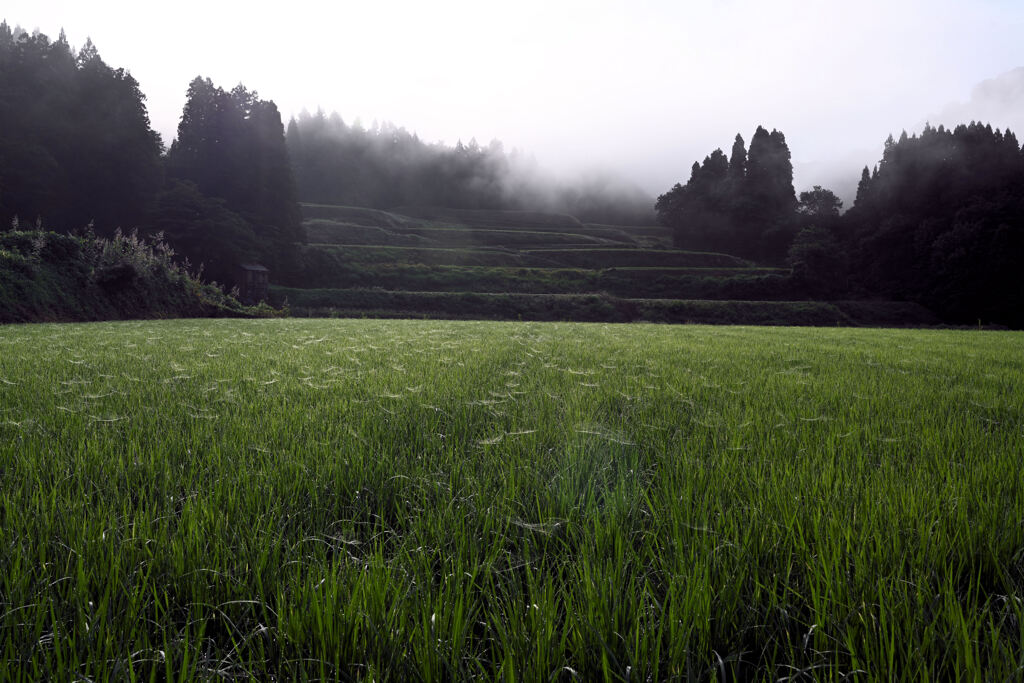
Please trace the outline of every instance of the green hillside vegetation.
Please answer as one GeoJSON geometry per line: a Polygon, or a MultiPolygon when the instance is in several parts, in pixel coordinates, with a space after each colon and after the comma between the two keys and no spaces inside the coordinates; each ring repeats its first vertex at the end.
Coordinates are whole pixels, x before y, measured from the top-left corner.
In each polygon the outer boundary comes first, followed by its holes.
{"type": "MultiPolygon", "coordinates": [[[[312,243],[304,247],[303,260],[307,265],[319,258],[326,258],[338,264],[406,264],[441,265],[460,265],[502,267],[525,267],[527,263],[520,251],[497,248],[469,249],[457,249],[433,247],[399,247],[383,245],[334,244],[312,243]]],[[[535,265],[552,265],[550,261],[545,263],[535,265]]]]}
{"type": "Polygon", "coordinates": [[[627,238],[617,235],[602,234],[602,230],[592,230],[581,227],[578,232],[569,233],[508,228],[499,229],[481,228],[466,225],[440,227],[410,223],[394,228],[366,226],[314,218],[306,223],[309,241],[316,243],[361,244],[381,244],[399,246],[495,247],[572,246],[600,246],[622,241],[627,238]]]}
{"type": "Polygon", "coordinates": [[[244,307],[215,285],[201,282],[173,260],[173,251],[163,242],[146,242],[134,235],[128,236],[117,233],[112,237],[74,236],[42,231],[11,231],[0,234],[0,324],[13,322],[183,317],[247,317],[273,314],[268,307],[244,307]]]}
{"type": "Polygon", "coordinates": [[[449,241],[453,245],[462,245],[467,238],[464,234],[452,236],[438,230],[472,230],[475,242],[485,245],[489,242],[503,247],[509,230],[534,236],[539,245],[552,240],[564,242],[564,238],[539,236],[535,234],[548,232],[558,235],[581,235],[581,239],[573,242],[586,243],[594,240],[614,242],[632,246],[665,247],[671,245],[671,231],[661,226],[622,226],[599,224],[585,224],[571,216],[538,212],[490,210],[467,210],[409,207],[401,207],[386,211],[355,207],[303,204],[303,213],[306,219],[310,242],[339,243],[365,243],[374,236],[394,240],[396,235],[406,237],[416,235],[438,242],[449,241]]]}
{"type": "Polygon", "coordinates": [[[911,302],[855,301],[774,301],[647,299],[631,299],[602,294],[515,294],[511,293],[390,291],[381,288],[363,289],[301,289],[276,286],[271,288],[273,302],[287,305],[293,315],[315,317],[350,317],[419,318],[607,322],[634,322],[830,326],[930,326],[940,322],[927,309],[911,302]]]}
{"type": "Polygon", "coordinates": [[[523,250],[500,248],[459,249],[432,247],[399,247],[383,245],[332,244],[314,243],[303,247],[305,263],[309,264],[319,258],[327,258],[339,264],[413,264],[448,266],[479,266],[521,268],[573,268],[571,261],[593,264],[610,263],[614,269],[633,272],[645,270],[652,273],[733,274],[739,269],[755,274],[788,273],[788,268],[751,266],[748,262],[728,255],[666,250],[633,249],[523,250]]]}
{"type": "Polygon", "coordinates": [[[301,248],[301,270],[279,279],[282,284],[271,288],[272,303],[287,306],[296,315],[466,318],[627,322],[632,321],[820,325],[929,325],[938,321],[917,304],[848,300],[820,301],[820,291],[781,266],[762,266],[729,254],[671,249],[666,228],[584,224],[570,216],[532,212],[404,207],[390,211],[354,207],[304,204],[305,228],[311,243],[301,248]]]}
{"type": "Polygon", "coordinates": [[[337,253],[311,252],[307,256],[302,285],[309,287],[377,287],[421,291],[454,291],[552,293],[580,293],[601,292],[643,298],[701,298],[714,299],[785,298],[792,295],[793,288],[788,279],[788,272],[771,269],[716,269],[712,268],[654,269],[587,269],[457,266],[391,263],[373,264],[347,263],[329,258],[337,253]],[[314,255],[322,257],[314,265],[314,255]]]}
{"type": "Polygon", "coordinates": [[[807,680],[1016,680],[1024,663],[1024,525],[1020,437],[1024,407],[1024,340],[1020,333],[410,321],[213,320],[10,326],[0,336],[0,515],[0,678],[11,680],[199,680],[555,681],[776,680],[804,671],[807,680]]]}
{"type": "Polygon", "coordinates": [[[419,207],[399,206],[392,211],[406,216],[429,220],[433,222],[478,226],[484,228],[509,227],[537,230],[570,231],[584,226],[576,217],[570,215],[532,211],[491,210],[432,207],[419,207]]]}
{"type": "Polygon", "coordinates": [[[719,267],[730,268],[751,267],[750,262],[731,255],[719,253],[661,249],[586,248],[574,249],[533,249],[524,250],[527,256],[550,260],[565,267],[597,268],[642,267],[681,268],[690,267],[713,268],[719,267]]]}
{"type": "Polygon", "coordinates": [[[304,220],[322,219],[335,222],[368,227],[396,228],[419,222],[406,217],[386,211],[363,207],[344,206],[304,203],[300,205],[304,220]]]}

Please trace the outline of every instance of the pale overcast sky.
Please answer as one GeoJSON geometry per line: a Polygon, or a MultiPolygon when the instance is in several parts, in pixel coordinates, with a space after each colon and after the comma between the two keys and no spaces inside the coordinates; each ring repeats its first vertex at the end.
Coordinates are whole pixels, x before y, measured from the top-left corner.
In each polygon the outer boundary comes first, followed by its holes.
{"type": "MultiPolygon", "coordinates": [[[[797,190],[859,176],[859,167],[877,160],[885,137],[953,112],[963,116],[975,85],[1024,65],[1024,0],[632,0],[628,1],[574,0],[395,0],[271,3],[181,0],[175,2],[4,0],[0,13],[9,23],[56,37],[62,26],[76,48],[90,35],[108,65],[130,69],[146,94],[153,126],[171,143],[190,79],[201,74],[228,88],[240,82],[277,103],[285,119],[305,109],[336,110],[347,121],[391,120],[430,141],[500,140],[535,156],[540,166],[563,173],[592,168],[611,169],[655,194],[688,177],[690,165],[716,147],[728,150],[737,131],[748,141],[758,123],[785,132],[797,170],[797,190]]],[[[1021,107],[1010,107],[1000,128],[1021,119],[1021,107]]]]}

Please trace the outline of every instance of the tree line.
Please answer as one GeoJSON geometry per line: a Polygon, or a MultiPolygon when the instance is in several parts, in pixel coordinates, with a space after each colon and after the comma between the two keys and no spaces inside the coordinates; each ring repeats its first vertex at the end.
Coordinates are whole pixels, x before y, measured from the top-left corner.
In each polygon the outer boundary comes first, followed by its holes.
{"type": "Polygon", "coordinates": [[[782,256],[792,239],[797,201],[793,185],[793,171],[789,149],[783,133],[758,126],[752,138],[749,153],[741,135],[737,133],[729,158],[718,148],[699,163],[693,163],[690,180],[684,185],[678,184],[657,199],[656,208],[659,219],[673,230],[675,245],[700,250],[724,251],[755,259],[770,259],[782,256]]]}
{"type": "Polygon", "coordinates": [[[794,280],[804,291],[821,298],[887,298],[920,302],[951,323],[972,324],[978,321],[1024,327],[1024,280],[1019,275],[1019,264],[1024,258],[1024,154],[1014,134],[977,122],[950,128],[926,126],[920,135],[903,133],[897,141],[891,135],[885,142],[881,161],[872,170],[864,167],[853,207],[841,216],[842,202],[829,190],[818,186],[796,197],[792,183],[792,164],[783,133],[758,127],[747,153],[741,135],[737,135],[729,158],[718,148],[699,163],[694,163],[688,183],[676,185],[656,200],[659,220],[671,229],[678,248],[722,251],[762,261],[790,264],[794,280]]]}
{"type": "Polygon", "coordinates": [[[0,23],[0,218],[5,226],[16,216],[29,223],[42,216],[49,225],[82,227],[92,221],[98,226],[136,225],[143,221],[162,184],[161,139],[151,128],[143,96],[135,79],[125,70],[108,67],[90,40],[77,52],[71,48],[63,32],[55,42],[38,33],[30,35],[5,23],[0,23]]]}
{"type": "Polygon", "coordinates": [[[121,228],[163,234],[181,256],[203,267],[206,277],[230,284],[237,263],[259,259],[274,268],[294,267],[298,242],[304,241],[297,192],[285,142],[282,121],[275,104],[240,86],[227,92],[207,79],[197,78],[191,83],[175,141],[166,153],[160,136],[152,130],[142,91],[129,72],[107,66],[90,40],[76,52],[62,33],[54,42],[42,33],[31,34],[2,22],[0,26],[0,221],[2,225],[40,226],[67,232],[89,230],[109,237],[121,228]]]}
{"type": "Polygon", "coordinates": [[[1024,279],[1020,275],[1020,265],[1024,257],[1024,155],[1014,134],[977,122],[950,128],[926,126],[921,134],[887,139],[880,164],[873,170],[863,169],[855,204],[833,231],[843,257],[836,265],[850,274],[851,287],[921,302],[950,321],[968,324],[980,321],[1024,327],[1024,279]]]}
{"type": "MultiPolygon", "coordinates": [[[[177,135],[168,150],[151,127],[142,90],[128,71],[106,65],[91,41],[75,51],[62,33],[56,40],[0,23],[0,226],[37,224],[66,231],[90,228],[102,236],[123,228],[163,234],[181,255],[204,267],[208,278],[230,283],[235,264],[257,259],[277,271],[302,276],[299,244],[305,240],[298,201],[389,207],[404,205],[561,210],[596,222],[641,221],[640,194],[599,181],[548,188],[534,175],[517,172],[522,160],[499,145],[431,145],[395,125],[348,126],[337,115],[305,114],[289,123],[287,136],[277,105],[240,85],[228,91],[199,76],[190,83],[177,135]]],[[[1024,283],[1016,271],[1024,250],[1024,155],[1015,136],[978,122],[949,129],[926,126],[922,133],[887,139],[878,166],[863,171],[854,205],[841,216],[842,203],[825,187],[795,194],[789,148],[781,131],[757,127],[748,146],[738,134],[728,156],[719,148],[692,166],[690,178],[659,197],[654,207],[659,220],[672,229],[677,248],[728,252],[763,262],[789,263],[796,284],[817,298],[881,297],[920,302],[953,323],[995,322],[1024,328],[1024,283]]]]}
{"type": "Polygon", "coordinates": [[[289,121],[286,137],[302,202],[359,206],[386,209],[405,206],[434,206],[463,209],[536,210],[571,214],[586,222],[617,224],[648,224],[653,218],[650,196],[633,186],[608,176],[594,176],[567,182],[545,176],[531,159],[515,150],[507,153],[498,139],[482,146],[473,138],[466,145],[460,140],[453,146],[422,141],[416,134],[389,122],[364,127],[359,121],[348,124],[337,114],[304,112],[289,121]]]}
{"type": "Polygon", "coordinates": [[[143,93],[129,71],[108,67],[91,41],[76,52],[62,33],[57,40],[0,22],[0,226],[14,221],[75,232],[89,225],[97,234],[110,236],[118,228],[138,228],[145,233],[162,233],[182,256],[203,267],[206,277],[230,283],[236,263],[258,259],[275,271],[299,274],[301,266],[295,244],[304,241],[299,201],[390,208],[401,206],[437,206],[457,208],[546,210],[570,213],[584,220],[611,223],[648,223],[653,217],[648,194],[600,175],[569,184],[542,177],[530,159],[504,151],[501,143],[456,145],[428,144],[406,130],[387,123],[366,128],[345,124],[338,115],[304,114],[289,122],[286,136],[277,105],[240,85],[228,91],[199,76],[190,85],[176,136],[168,150],[151,127],[143,93]]]}

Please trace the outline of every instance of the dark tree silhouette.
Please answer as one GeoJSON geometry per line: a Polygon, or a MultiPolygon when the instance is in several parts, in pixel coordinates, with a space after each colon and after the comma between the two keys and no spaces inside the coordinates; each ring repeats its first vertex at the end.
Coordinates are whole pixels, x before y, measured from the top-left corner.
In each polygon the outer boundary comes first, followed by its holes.
{"type": "Polygon", "coordinates": [[[865,166],[858,184],[857,191],[855,199],[855,203],[863,201],[869,191],[871,180],[871,175],[867,166],[865,166]]]}
{"type": "Polygon", "coordinates": [[[172,178],[193,183],[201,195],[222,200],[227,209],[243,219],[255,234],[259,257],[273,269],[287,270],[294,267],[295,243],[305,241],[294,180],[280,116],[275,104],[261,99],[241,85],[228,92],[214,85],[211,80],[198,77],[190,83],[177,137],[167,155],[167,174],[172,178]]]}
{"type": "Polygon", "coordinates": [[[816,185],[809,191],[800,192],[797,213],[804,217],[819,220],[837,218],[840,214],[843,202],[830,190],[822,188],[820,185],[816,185]]]}
{"type": "Polygon", "coordinates": [[[235,276],[235,267],[240,263],[256,259],[260,251],[252,226],[243,218],[229,209],[224,200],[210,198],[202,194],[193,182],[170,180],[166,189],[159,194],[152,213],[147,223],[151,230],[162,234],[180,256],[185,258],[196,267],[202,267],[203,276],[223,284],[231,284],[235,276]]]}
{"type": "Polygon", "coordinates": [[[108,67],[90,40],[76,55],[63,35],[54,43],[41,33],[30,35],[5,23],[0,24],[0,222],[7,226],[15,215],[29,223],[41,218],[47,226],[60,230],[76,230],[93,221],[97,232],[110,235],[116,228],[132,229],[143,218],[161,184],[161,138],[151,129],[143,96],[134,78],[125,70],[108,67]]]}
{"type": "Polygon", "coordinates": [[[1015,135],[974,122],[951,129],[926,127],[920,136],[902,134],[897,142],[890,136],[885,142],[882,159],[870,178],[863,174],[856,202],[843,219],[850,234],[854,260],[854,276],[866,291],[922,302],[952,322],[974,323],[979,320],[1024,327],[1020,301],[1024,300],[1024,283],[1019,276],[1019,264],[1024,256],[1024,159],[1015,135]]]}
{"type": "Polygon", "coordinates": [[[735,192],[742,192],[742,187],[746,176],[747,158],[747,152],[744,141],[741,135],[737,134],[734,141],[729,161],[729,175],[730,179],[733,184],[735,192]]]}
{"type": "Polygon", "coordinates": [[[729,160],[719,148],[706,158],[702,164],[694,164],[690,179],[685,186],[678,184],[658,199],[655,208],[660,221],[672,229],[676,246],[683,248],[720,250],[756,259],[782,260],[795,232],[796,199],[792,183],[792,169],[789,150],[782,133],[758,126],[747,153],[743,138],[737,134],[729,160]]]}
{"type": "Polygon", "coordinates": [[[753,136],[748,154],[746,179],[743,195],[743,211],[740,219],[742,237],[757,247],[754,255],[772,260],[784,255],[794,236],[796,226],[792,218],[797,204],[793,184],[793,172],[790,153],[783,134],[776,130],[768,131],[759,125],[753,136]]]}

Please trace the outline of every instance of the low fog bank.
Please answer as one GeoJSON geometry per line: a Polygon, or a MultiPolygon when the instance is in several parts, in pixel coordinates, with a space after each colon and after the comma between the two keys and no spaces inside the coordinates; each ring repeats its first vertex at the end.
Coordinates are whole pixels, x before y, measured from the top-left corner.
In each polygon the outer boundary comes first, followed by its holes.
{"type": "Polygon", "coordinates": [[[1024,131],[1024,65],[996,77],[984,81],[975,86],[968,101],[948,104],[939,114],[930,117],[929,122],[933,125],[943,124],[947,127],[971,121],[989,123],[993,128],[1008,129],[1019,135],[1024,131]]]}
{"type": "Polygon", "coordinates": [[[506,151],[497,139],[482,147],[475,139],[452,146],[422,141],[417,135],[388,122],[365,128],[357,122],[348,125],[338,114],[304,113],[289,122],[286,137],[301,202],[363,206],[384,209],[400,206],[438,206],[466,209],[531,210],[570,214],[586,222],[618,224],[649,224],[654,222],[654,198],[638,186],[610,172],[593,171],[570,175],[557,175],[541,168],[533,157],[506,151]]]}
{"type": "MultiPolygon", "coordinates": [[[[981,122],[1004,132],[1010,130],[1019,137],[1024,131],[1024,65],[975,85],[968,100],[948,104],[938,112],[918,120],[906,129],[909,134],[921,131],[927,126],[937,127],[941,125],[949,129],[972,122],[981,122]]],[[[852,207],[862,169],[866,166],[872,169],[881,159],[884,151],[881,137],[877,147],[853,149],[830,158],[794,161],[794,183],[798,192],[819,185],[830,188],[844,203],[845,208],[852,207]]],[[[894,129],[886,132],[898,139],[903,129],[894,129]]]]}
{"type": "Polygon", "coordinates": [[[862,149],[845,154],[841,158],[824,161],[794,161],[794,186],[797,193],[811,190],[815,185],[830,189],[843,203],[843,210],[851,208],[854,203],[862,170],[865,166],[872,167],[879,162],[882,152],[881,140],[877,150],[862,149]]]}

